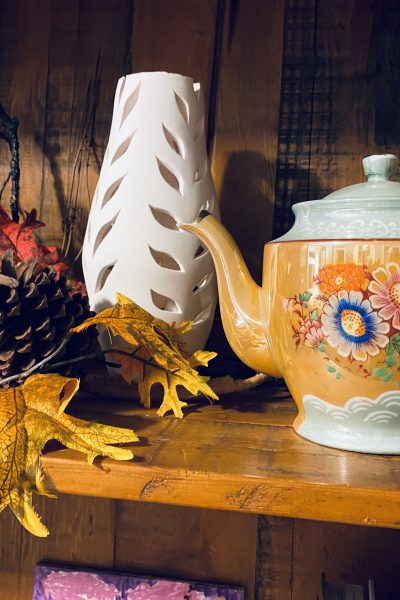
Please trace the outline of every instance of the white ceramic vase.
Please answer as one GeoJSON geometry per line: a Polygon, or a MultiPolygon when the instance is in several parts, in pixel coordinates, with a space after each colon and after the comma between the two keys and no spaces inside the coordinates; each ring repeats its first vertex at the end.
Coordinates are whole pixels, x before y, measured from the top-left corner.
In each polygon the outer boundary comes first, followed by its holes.
{"type": "Polygon", "coordinates": [[[97,312],[115,303],[115,291],[123,293],[155,316],[169,322],[194,321],[194,327],[185,336],[188,351],[203,348],[210,332],[217,298],[216,284],[213,263],[207,250],[201,246],[194,235],[178,228],[179,222],[192,222],[203,208],[218,216],[218,209],[206,151],[204,124],[204,103],[199,84],[185,76],[161,72],[131,74],[120,79],[117,86],[110,136],[89,217],[83,248],[83,267],[91,308],[97,312]]]}

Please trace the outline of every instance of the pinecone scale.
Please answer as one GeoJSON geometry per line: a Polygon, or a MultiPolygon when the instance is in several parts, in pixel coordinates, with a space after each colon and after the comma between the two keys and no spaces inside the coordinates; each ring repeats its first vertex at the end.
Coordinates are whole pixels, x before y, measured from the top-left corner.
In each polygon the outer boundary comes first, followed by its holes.
{"type": "MultiPolygon", "coordinates": [[[[91,315],[87,298],[78,293],[73,294],[67,279],[63,274],[59,278],[56,272],[49,268],[41,270],[35,261],[29,261],[15,265],[10,255],[5,254],[2,260],[0,278],[0,380],[28,370],[55,351],[65,337],[69,329],[79,324],[91,315]]],[[[68,343],[66,349],[57,359],[68,354],[73,350],[75,356],[86,351],[90,347],[92,335],[89,331],[89,335],[74,335],[68,343]]]]}

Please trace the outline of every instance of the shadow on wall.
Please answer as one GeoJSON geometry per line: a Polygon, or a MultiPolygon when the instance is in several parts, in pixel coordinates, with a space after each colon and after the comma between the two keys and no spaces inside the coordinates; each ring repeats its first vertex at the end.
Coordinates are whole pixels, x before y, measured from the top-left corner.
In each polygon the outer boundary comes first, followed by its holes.
{"type": "Polygon", "coordinates": [[[306,201],[319,199],[334,191],[334,189],[327,189],[322,184],[318,176],[306,169],[300,167],[299,164],[301,157],[297,158],[294,156],[285,156],[283,162],[278,159],[277,166],[273,227],[273,240],[286,233],[292,226],[294,222],[294,214],[292,210],[292,206],[297,203],[306,201]]]}
{"type": "Polygon", "coordinates": [[[230,232],[240,248],[250,272],[257,282],[261,284],[263,245],[271,239],[273,216],[275,166],[260,153],[243,151],[230,154],[225,169],[219,201],[221,213],[221,220],[230,232]]]}
{"type": "MultiPolygon", "coordinates": [[[[64,188],[64,184],[59,162],[59,158],[61,153],[61,134],[55,118],[55,112],[48,110],[46,128],[46,137],[44,137],[42,130],[38,129],[34,131],[33,138],[38,147],[43,153],[48,162],[53,182],[55,196],[59,209],[61,215],[65,215],[67,207],[67,192],[64,188]]],[[[57,88],[49,82],[48,85],[48,97],[56,107],[61,102],[57,88]]],[[[43,202],[48,202],[52,199],[43,198],[43,202]]]]}
{"type": "Polygon", "coordinates": [[[286,232],[293,224],[294,218],[291,208],[297,202],[320,198],[324,194],[318,177],[297,165],[283,165],[268,160],[260,153],[243,151],[230,154],[226,165],[219,202],[221,213],[221,219],[232,235],[242,252],[250,272],[258,284],[261,284],[263,252],[264,244],[272,239],[272,231],[276,232],[276,237],[286,232]]]}
{"type": "MultiPolygon", "coordinates": [[[[257,282],[261,284],[263,245],[271,238],[273,211],[274,166],[259,153],[242,151],[231,153],[227,161],[223,177],[219,203],[222,221],[237,243],[251,274],[257,282]]],[[[208,376],[215,377],[230,375],[236,379],[242,379],[251,376],[254,372],[240,361],[228,344],[223,329],[218,305],[210,337],[207,344],[207,348],[218,353],[205,372],[208,376]]]]}
{"type": "MultiPolygon", "coordinates": [[[[275,163],[267,160],[261,153],[243,151],[232,153],[227,162],[222,185],[220,200],[221,219],[239,246],[251,274],[257,283],[261,286],[262,272],[263,250],[265,243],[271,239],[273,229],[281,235],[291,227],[291,207],[295,202],[308,200],[308,192],[312,190],[313,198],[318,198],[320,194],[319,179],[303,169],[278,170],[275,177],[275,163]],[[274,211],[275,189],[281,189],[281,196],[274,211]],[[303,187],[307,181],[307,190],[303,187]],[[281,231],[282,225],[286,228],[281,231]]],[[[229,375],[235,378],[245,378],[251,376],[254,372],[241,362],[232,351],[227,341],[223,330],[218,306],[210,338],[207,344],[207,349],[218,352],[218,356],[211,362],[206,374],[213,377],[229,375]]]]}

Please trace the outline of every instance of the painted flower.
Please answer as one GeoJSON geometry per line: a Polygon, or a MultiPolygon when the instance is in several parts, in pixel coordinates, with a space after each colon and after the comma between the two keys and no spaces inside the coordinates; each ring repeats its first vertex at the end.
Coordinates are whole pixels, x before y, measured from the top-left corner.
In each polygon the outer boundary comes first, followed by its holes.
{"type": "Polygon", "coordinates": [[[129,589],[127,592],[127,600],[185,600],[190,590],[189,584],[184,582],[164,581],[159,581],[152,585],[143,582],[133,589],[129,589]]]}
{"type": "MultiPolygon", "coordinates": [[[[189,600],[208,600],[206,596],[205,596],[203,592],[195,591],[191,591],[188,597],[189,600]]],[[[216,600],[219,600],[217,597],[216,600]]]]}
{"type": "Polygon", "coordinates": [[[301,304],[294,298],[284,298],[282,301],[282,308],[285,313],[292,313],[297,311],[301,311],[301,304]]]}
{"type": "Polygon", "coordinates": [[[336,264],[328,264],[324,267],[319,269],[317,279],[319,287],[322,293],[328,296],[341,290],[349,292],[352,290],[357,291],[363,290],[364,292],[368,287],[369,281],[363,266],[352,263],[340,263],[336,264]]]}
{"type": "Polygon", "coordinates": [[[386,335],[390,330],[389,324],[381,319],[373,310],[369,300],[364,300],[362,292],[352,291],[348,292],[343,290],[336,295],[331,295],[323,310],[321,318],[322,324],[322,330],[330,346],[337,349],[340,356],[347,357],[351,356],[356,360],[364,362],[371,356],[375,356],[390,342],[386,335]]]}
{"type": "Polygon", "coordinates": [[[320,320],[313,320],[307,319],[303,321],[300,327],[298,334],[300,342],[304,344],[305,346],[310,348],[317,347],[323,341],[324,337],[320,320]]]}
{"type": "Polygon", "coordinates": [[[282,308],[285,313],[291,311],[293,303],[293,298],[284,298],[282,301],[282,308]]]}
{"type": "Polygon", "coordinates": [[[379,316],[386,320],[391,320],[394,328],[400,331],[400,267],[396,264],[390,263],[385,267],[380,267],[372,273],[373,280],[369,283],[369,291],[371,292],[370,301],[373,308],[378,310],[379,316]]]}
{"type": "Polygon", "coordinates": [[[108,583],[96,574],[85,572],[57,571],[52,571],[44,580],[43,585],[44,597],[48,600],[81,600],[85,598],[88,600],[118,600],[120,597],[119,591],[112,583],[108,583]]]}

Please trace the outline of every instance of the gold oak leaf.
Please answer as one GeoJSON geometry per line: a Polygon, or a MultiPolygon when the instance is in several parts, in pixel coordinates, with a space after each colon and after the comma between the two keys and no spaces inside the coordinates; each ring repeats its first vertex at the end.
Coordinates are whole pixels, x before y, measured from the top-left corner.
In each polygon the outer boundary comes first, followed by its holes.
{"type": "Polygon", "coordinates": [[[115,335],[119,336],[135,350],[134,356],[121,356],[116,353],[114,357],[122,366],[121,376],[130,384],[137,378],[140,399],[145,406],[150,407],[151,387],[158,383],[163,387],[164,395],[158,414],[162,416],[171,409],[176,417],[183,418],[182,408],[188,404],[178,398],[177,387],[182,386],[195,396],[202,394],[211,399],[218,400],[218,396],[205,382],[209,379],[199,375],[193,367],[206,364],[217,355],[211,352],[199,351],[190,356],[185,353],[181,338],[182,334],[190,329],[192,323],[186,322],[177,327],[154,317],[125,296],[117,292],[116,296],[117,302],[115,306],[105,310],[70,331],[79,332],[92,325],[104,325],[115,335]]]}
{"type": "Polygon", "coordinates": [[[70,331],[78,333],[93,325],[105,325],[113,335],[119,336],[134,348],[143,346],[147,348],[152,358],[161,366],[169,371],[180,369],[190,370],[187,360],[182,356],[178,345],[180,335],[190,328],[190,323],[183,323],[177,328],[159,319],[155,318],[149,313],[137,305],[131,300],[122,294],[116,292],[116,305],[101,312],[95,316],[86,320],[81,324],[70,331]]]}
{"type": "Polygon", "coordinates": [[[141,348],[134,357],[120,356],[116,354],[114,358],[121,364],[121,377],[129,384],[137,380],[140,400],[146,407],[150,407],[151,401],[151,387],[156,384],[161,384],[163,391],[163,401],[157,413],[161,417],[171,409],[177,418],[183,418],[182,408],[188,405],[178,398],[177,386],[185,387],[194,397],[200,394],[218,401],[218,397],[206,382],[208,378],[199,375],[196,370],[190,367],[201,365],[207,366],[209,360],[215,357],[215,353],[203,351],[199,351],[186,359],[189,365],[189,370],[178,370],[174,372],[168,372],[149,363],[150,356],[145,347],[141,348]],[[136,359],[143,359],[143,362],[136,359]]]}
{"type": "Polygon", "coordinates": [[[47,441],[56,439],[69,448],[86,454],[90,464],[98,454],[120,460],[129,460],[133,456],[130,450],[109,445],[110,444],[133,442],[139,440],[133,431],[84,421],[65,414],[65,409],[79,387],[79,381],[54,374],[46,375],[37,374],[31,376],[19,387],[0,390],[0,512],[8,505],[25,528],[35,535],[42,537],[48,536],[48,531],[36,513],[32,505],[32,494],[36,492],[50,496],[44,487],[44,478],[40,466],[40,453],[47,441]]]}

